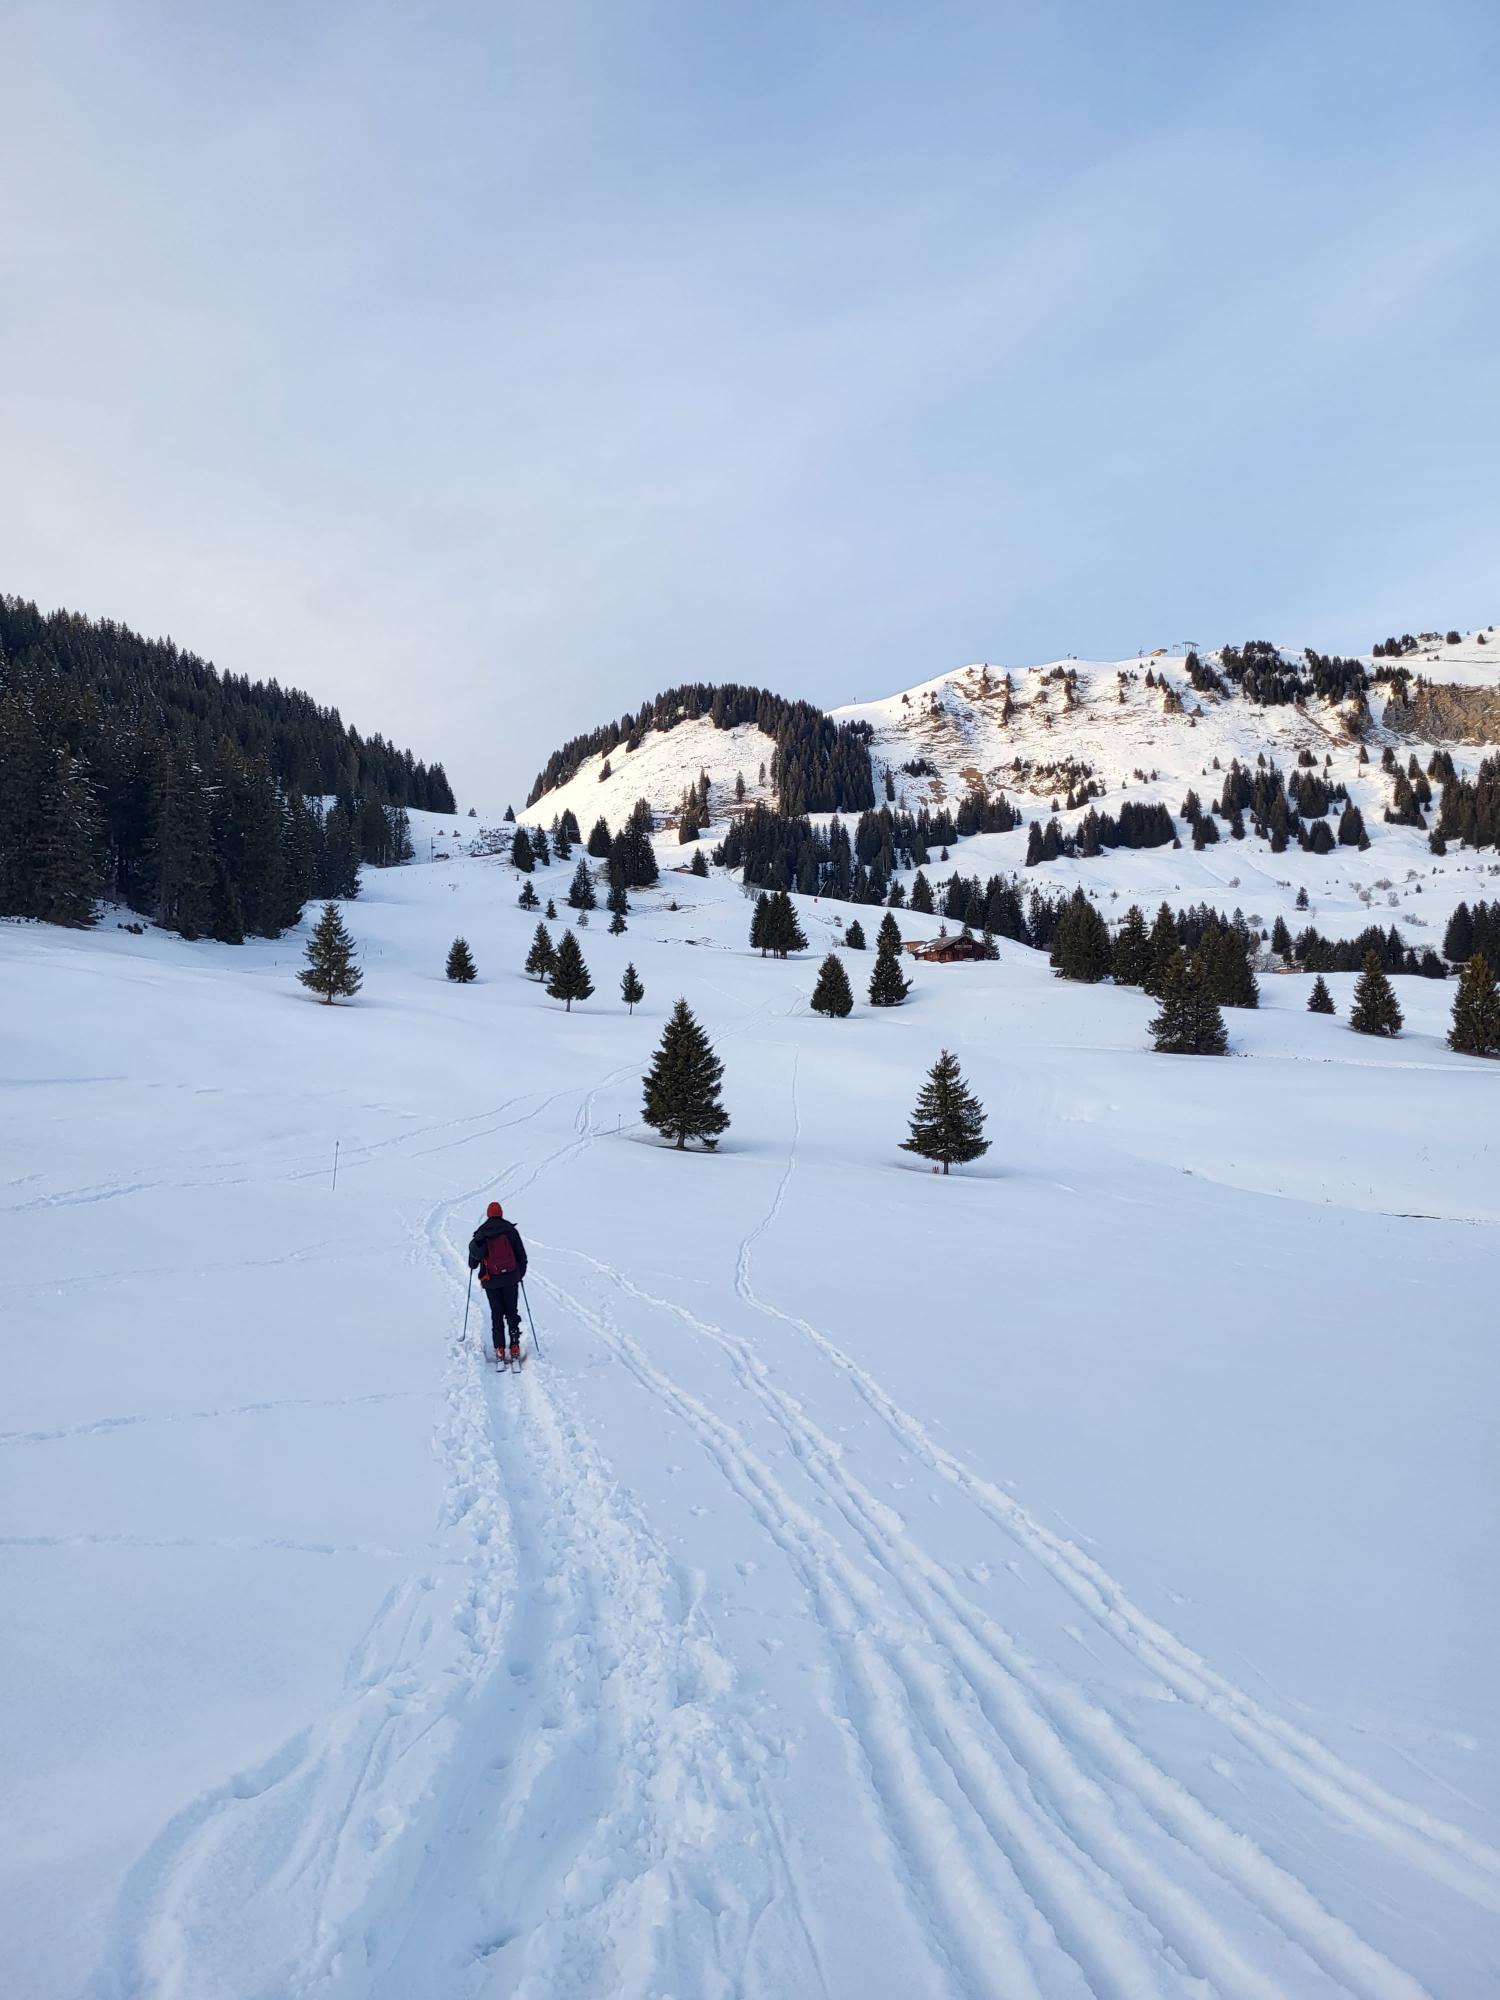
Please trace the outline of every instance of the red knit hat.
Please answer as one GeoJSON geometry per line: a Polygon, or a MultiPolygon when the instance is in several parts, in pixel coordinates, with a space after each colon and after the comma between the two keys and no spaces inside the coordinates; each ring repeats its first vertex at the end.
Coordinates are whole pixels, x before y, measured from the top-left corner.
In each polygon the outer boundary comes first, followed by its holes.
{"type": "Polygon", "coordinates": [[[486,1212],[487,1218],[498,1218],[503,1217],[503,1207],[497,1202],[492,1201],[488,1205],[486,1212]]]}

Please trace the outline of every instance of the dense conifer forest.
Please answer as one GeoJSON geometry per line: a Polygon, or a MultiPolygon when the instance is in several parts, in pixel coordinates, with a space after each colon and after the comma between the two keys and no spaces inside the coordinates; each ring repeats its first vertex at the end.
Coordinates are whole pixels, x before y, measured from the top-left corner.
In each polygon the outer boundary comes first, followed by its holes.
{"type": "Polygon", "coordinates": [[[238,942],[248,935],[273,936],[297,921],[307,898],[355,895],[360,861],[386,865],[410,853],[405,808],[452,812],[455,803],[441,764],[424,765],[379,737],[363,737],[303,693],[219,671],[168,640],[148,640],[120,625],[63,612],[46,615],[20,598],[0,596],[0,914],[82,925],[95,921],[99,900],[106,897],[181,935],[238,942]]]}

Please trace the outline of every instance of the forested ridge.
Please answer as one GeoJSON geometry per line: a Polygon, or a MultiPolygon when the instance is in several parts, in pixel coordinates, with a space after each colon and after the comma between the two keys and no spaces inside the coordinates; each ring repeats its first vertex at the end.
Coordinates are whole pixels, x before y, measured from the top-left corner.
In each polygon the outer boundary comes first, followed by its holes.
{"type": "Polygon", "coordinates": [[[364,737],[302,692],[220,671],[168,640],[148,640],[119,624],[65,612],[45,614],[21,598],[0,595],[0,914],[87,925],[105,896],[186,937],[274,935],[296,921],[308,896],[354,895],[359,863],[399,861],[409,849],[405,808],[453,812],[453,796],[441,764],[425,765],[379,736],[364,737]]]}
{"type": "Polygon", "coordinates": [[[527,805],[571,779],[590,756],[608,754],[622,745],[627,753],[637,748],[650,731],[664,732],[705,715],[719,730],[752,723],[775,743],[771,774],[782,812],[793,814],[864,810],[875,803],[869,746],[870,724],[839,722],[809,702],[788,700],[765,689],[734,684],[693,683],[667,690],[638,710],[568,741],[548,759],[528,794],[527,805]]]}

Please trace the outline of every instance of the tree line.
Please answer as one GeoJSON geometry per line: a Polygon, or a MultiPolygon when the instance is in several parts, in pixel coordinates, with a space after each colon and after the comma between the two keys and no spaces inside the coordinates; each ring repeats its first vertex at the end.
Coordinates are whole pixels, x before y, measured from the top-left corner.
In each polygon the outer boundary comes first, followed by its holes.
{"type": "Polygon", "coordinates": [[[219,672],[169,641],[148,641],[116,624],[60,613],[44,617],[31,603],[0,597],[0,914],[88,926],[106,897],[179,934],[238,942],[251,935],[273,936],[297,921],[307,898],[355,894],[360,861],[384,865],[410,853],[407,806],[451,812],[453,798],[441,765],[424,766],[378,737],[365,739],[301,693],[219,672]]]}

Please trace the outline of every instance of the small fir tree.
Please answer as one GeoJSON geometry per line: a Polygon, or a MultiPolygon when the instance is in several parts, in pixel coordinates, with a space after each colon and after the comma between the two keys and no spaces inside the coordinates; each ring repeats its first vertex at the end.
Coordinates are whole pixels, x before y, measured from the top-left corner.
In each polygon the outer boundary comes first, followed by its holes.
{"type": "Polygon", "coordinates": [[[1316,978],[1307,1003],[1307,1010],[1317,1014],[1332,1016],[1336,1013],[1335,1003],[1323,977],[1320,973],[1316,978]]]}
{"type": "Polygon", "coordinates": [[[784,958],[807,947],[807,940],[788,891],[779,889],[771,899],[771,948],[776,956],[784,958]]]}
{"type": "Polygon", "coordinates": [[[1361,974],[1356,986],[1348,1024],[1353,1031],[1367,1035],[1394,1037],[1401,1032],[1403,1017],[1392,986],[1381,965],[1378,955],[1372,950],[1366,954],[1361,974]]]}
{"type": "Polygon", "coordinates": [[[771,926],[769,897],[763,890],[757,898],[752,915],[749,938],[752,949],[759,949],[762,957],[766,956],[771,947],[770,936],[771,926]]]}
{"type": "Polygon", "coordinates": [[[731,1121],[720,1100],[723,1066],[684,999],[678,999],[643,1084],[645,1122],[673,1141],[677,1150],[684,1150],[689,1139],[701,1139],[711,1150],[731,1121]]]}
{"type": "Polygon", "coordinates": [[[706,878],[709,872],[706,858],[702,849],[698,847],[693,854],[691,865],[691,873],[697,878],[706,878]]]}
{"type": "Polygon", "coordinates": [[[297,974],[298,980],[329,1004],[337,997],[352,998],[362,985],[362,973],[354,962],[354,943],[343,923],[336,904],[328,902],[306,947],[307,965],[297,974]]]}
{"type": "Polygon", "coordinates": [[[622,913],[617,911],[612,914],[608,930],[611,935],[619,935],[625,932],[627,928],[626,919],[622,913]]]}
{"type": "Polygon", "coordinates": [[[1159,908],[1149,936],[1150,959],[1147,971],[1141,982],[1144,990],[1154,998],[1161,999],[1166,979],[1180,945],[1175,917],[1168,904],[1163,902],[1159,908]]]}
{"type": "Polygon", "coordinates": [[[512,865],[522,872],[529,875],[535,867],[535,858],[531,838],[525,826],[518,826],[512,840],[511,857],[512,865]]]}
{"type": "Polygon", "coordinates": [[[621,995],[631,1015],[635,1004],[639,1004],[644,999],[644,988],[633,964],[628,962],[621,983],[621,995]]]}
{"type": "Polygon", "coordinates": [[[867,948],[865,934],[861,925],[857,919],[847,925],[844,941],[847,948],[853,950],[863,951],[867,948]]]}
{"type": "Polygon", "coordinates": [[[529,878],[524,882],[518,901],[520,908],[527,910],[532,910],[539,907],[539,899],[534,886],[529,878]]]}
{"type": "Polygon", "coordinates": [[[575,934],[565,930],[559,942],[546,990],[551,998],[564,1001],[566,1010],[570,1013],[573,1000],[586,1000],[595,990],[575,934]]]}
{"type": "Polygon", "coordinates": [[[1500,992],[1485,953],[1473,952],[1464,965],[1454,1003],[1448,1043],[1454,1051],[1485,1057],[1500,1057],[1500,992]]]}
{"type": "Polygon", "coordinates": [[[557,921],[557,912],[554,899],[549,897],[546,904],[544,914],[548,921],[557,921]]]}
{"type": "Polygon", "coordinates": [[[1179,948],[1163,979],[1160,1011],[1150,1024],[1156,1052],[1191,1055],[1226,1055],[1227,1035],[1219,1006],[1210,993],[1201,961],[1196,953],[1187,953],[1179,948]]]}
{"type": "Polygon", "coordinates": [[[477,977],[477,969],[469,946],[462,936],[455,938],[446,960],[446,978],[456,983],[473,983],[477,977]]]}
{"type": "Polygon", "coordinates": [[[943,1049],[920,1092],[910,1120],[910,1135],[900,1146],[940,1165],[945,1176],[953,1163],[962,1164],[980,1158],[991,1144],[981,1136],[987,1114],[962,1079],[958,1058],[943,1049]]]}
{"type": "Polygon", "coordinates": [[[550,936],[544,924],[539,922],[535,931],[529,952],[524,964],[524,972],[540,980],[546,980],[552,972],[555,954],[550,936]]]}
{"type": "Polygon", "coordinates": [[[568,904],[575,909],[585,911],[594,909],[598,903],[593,878],[586,859],[580,856],[567,896],[568,904]]]}
{"type": "Polygon", "coordinates": [[[853,993],[841,960],[831,951],[823,961],[810,1001],[812,1010],[830,1017],[846,1017],[853,1009],[853,993]]]}
{"type": "Polygon", "coordinates": [[[877,931],[876,947],[878,951],[886,951],[899,952],[902,944],[902,934],[894,915],[888,911],[883,917],[877,931]]]}
{"type": "Polygon", "coordinates": [[[612,914],[624,918],[629,914],[630,907],[626,891],[623,883],[612,883],[607,894],[606,906],[612,914]]]}
{"type": "Polygon", "coordinates": [[[896,950],[882,946],[878,951],[868,991],[869,1003],[873,1006],[896,1006],[902,1004],[910,991],[910,983],[904,976],[896,950]]]}

